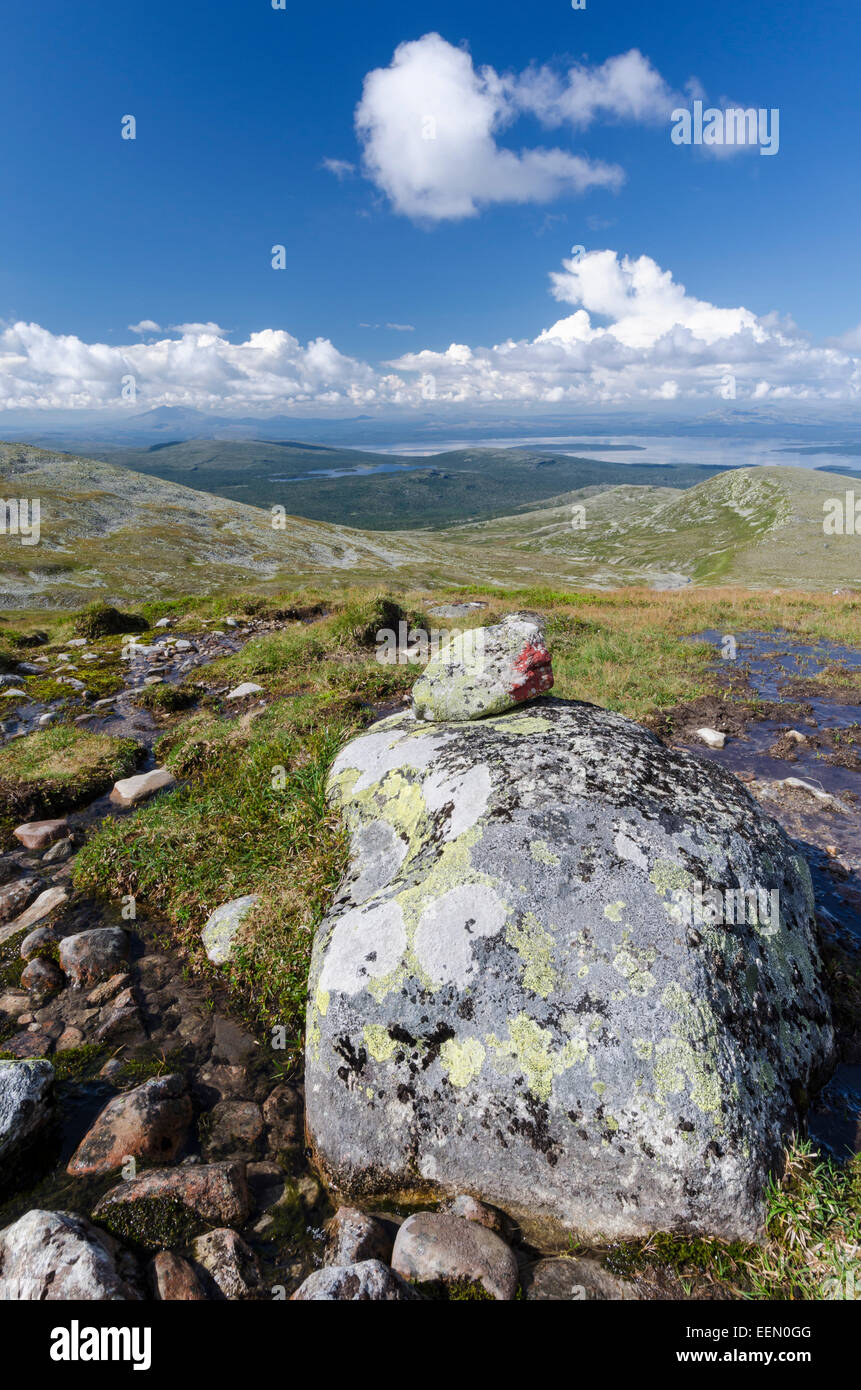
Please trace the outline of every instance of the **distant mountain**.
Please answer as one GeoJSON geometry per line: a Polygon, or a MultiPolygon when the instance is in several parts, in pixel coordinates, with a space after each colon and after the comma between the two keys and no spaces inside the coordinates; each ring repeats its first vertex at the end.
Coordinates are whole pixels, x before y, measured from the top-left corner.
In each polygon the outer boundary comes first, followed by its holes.
{"type": "Polygon", "coordinates": [[[690,583],[825,589],[856,585],[861,571],[861,535],[824,536],[824,503],[852,487],[852,478],[795,468],[741,469],[713,476],[688,489],[597,483],[521,507],[509,515],[447,527],[378,532],[290,516],[283,530],[273,529],[269,513],[108,463],[11,444],[0,444],[0,498],[40,498],[40,544],[25,547],[20,536],[0,533],[0,606],[9,609],[78,607],[95,597],[128,602],[193,593],[282,590],[304,583],[373,583],[395,588],[483,582],[503,586],[546,584],[559,589],[640,584],[666,589],[690,583]]]}

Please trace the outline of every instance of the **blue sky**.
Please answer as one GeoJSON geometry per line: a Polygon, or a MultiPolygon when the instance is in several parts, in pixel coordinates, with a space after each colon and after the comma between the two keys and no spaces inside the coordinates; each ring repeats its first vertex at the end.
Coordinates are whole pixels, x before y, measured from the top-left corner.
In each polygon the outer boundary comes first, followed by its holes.
{"type": "MultiPolygon", "coordinates": [[[[783,341],[757,354],[735,352],[750,324],[738,319],[710,367],[739,359],[739,396],[810,393],[851,400],[856,367],[832,358],[861,350],[858,142],[861,14],[849,0],[728,0],[709,11],[694,3],[590,0],[581,12],[564,0],[523,3],[387,3],[271,6],[270,0],[63,4],[49,1],[7,15],[0,66],[0,187],[0,325],[39,324],[42,337],[8,335],[0,345],[0,402],[22,407],[111,404],[124,363],[138,377],[138,405],[171,400],[169,377],[182,381],[182,402],[208,405],[258,400],[262,409],[345,398],[345,384],[382,402],[399,396],[380,364],[425,350],[423,362],[393,369],[412,385],[429,372],[439,396],[492,396],[500,362],[488,357],[466,383],[440,355],[454,342],[475,349],[534,340],[567,315],[587,311],[591,327],[566,329],[573,402],[594,398],[609,343],[594,344],[587,362],[582,337],[614,318],[602,312],[606,276],[643,256],[685,287],[690,302],[790,318],[815,346],[839,339],[827,361],[811,355],[800,371],[783,341]],[[467,47],[475,75],[489,65],[497,82],[516,76],[518,94],[492,132],[497,151],[550,151],[616,172],[607,184],[576,191],[568,174],[521,201],[480,200],[472,216],[441,214],[449,190],[437,188],[430,216],[415,214],[392,190],[410,171],[396,167],[399,110],[396,91],[381,91],[374,127],[388,163],[376,179],[365,176],[353,119],[368,73],[390,68],[397,47],[436,34],[454,52],[467,47]],[[708,105],[780,109],[780,152],[768,158],[754,149],[720,154],[672,144],[661,100],[676,93],[689,105],[696,89],[708,105]],[[522,95],[530,68],[543,67],[569,91],[636,49],[655,89],[645,116],[605,103],[584,120],[560,119],[560,100],[535,109],[522,95]],[[235,346],[266,329],[285,332],[302,345],[324,338],[339,360],[329,363],[271,350],[274,374],[186,333],[187,353],[161,374],[141,352],[124,360],[92,350],[182,339],[172,326],[209,323],[235,346]],[[614,253],[585,288],[562,267],[573,245],[614,253]],[[271,246],[286,245],[287,270],[271,269],[271,246]],[[136,140],[121,140],[121,118],[136,116],[136,140]],[[158,331],[130,333],[142,320],[159,324],[158,331]],[[551,297],[551,272],[568,277],[551,297]],[[323,160],[353,165],[334,175],[323,160]],[[239,374],[248,390],[224,387],[239,374]]],[[[660,392],[662,374],[687,394],[660,333],[645,346],[621,335],[627,348],[652,354],[641,377],[614,359],[620,394],[660,392]]],[[[528,395],[533,356],[505,364],[502,396],[528,395]]],[[[428,42],[408,64],[407,89],[449,51],[428,42]]],[[[536,402],[566,399],[568,366],[558,364],[535,393],[536,402]]],[[[705,366],[695,351],[684,371],[705,366]]]]}

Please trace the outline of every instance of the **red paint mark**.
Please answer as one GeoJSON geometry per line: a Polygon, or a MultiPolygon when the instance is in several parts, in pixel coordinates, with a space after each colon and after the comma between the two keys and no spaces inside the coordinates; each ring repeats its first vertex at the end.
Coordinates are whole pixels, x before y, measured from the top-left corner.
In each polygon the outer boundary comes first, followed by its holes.
{"type": "Polygon", "coordinates": [[[545,646],[528,643],[514,661],[515,668],[522,673],[522,679],[514,683],[510,692],[517,703],[524,702],[551,688],[554,683],[550,654],[545,646]]]}

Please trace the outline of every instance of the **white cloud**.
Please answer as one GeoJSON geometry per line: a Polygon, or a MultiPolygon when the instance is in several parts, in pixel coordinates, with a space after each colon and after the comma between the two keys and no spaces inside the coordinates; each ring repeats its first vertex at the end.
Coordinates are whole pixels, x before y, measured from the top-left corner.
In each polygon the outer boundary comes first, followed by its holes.
{"type": "Polygon", "coordinates": [[[145,319],[136,324],[128,325],[128,330],[136,334],[142,334],[160,331],[160,325],[152,320],[145,319]]]}
{"type": "Polygon", "coordinates": [[[366,175],[386,194],[397,211],[416,219],[438,220],[474,217],[481,207],[496,203],[548,202],[564,194],[581,193],[592,187],[618,188],[625,177],[621,168],[553,148],[526,149],[518,153],[500,146],[496,138],[501,129],[538,98],[517,86],[521,79],[500,77],[491,66],[476,70],[469,54],[433,33],[398,47],[389,66],[368,73],[355,119],[366,175]]]}
{"type": "Polygon", "coordinates": [[[322,162],[321,167],[334,175],[340,180],[353,176],[356,172],[356,167],[352,162],[331,158],[324,158],[322,162]]]}
{"type": "Polygon", "coordinates": [[[503,88],[512,105],[535,116],[546,126],[569,124],[582,129],[601,117],[608,120],[656,123],[667,119],[679,99],[660,74],[638,50],[633,50],[610,58],[599,66],[573,65],[563,77],[547,66],[533,67],[518,76],[509,76],[502,79],[503,88]]]}
{"type": "Polygon", "coordinates": [[[667,400],[700,402],[707,408],[721,403],[727,378],[733,378],[736,402],[856,402],[861,394],[861,328],[818,347],[785,316],[758,316],[745,307],[721,307],[690,294],[649,257],[630,258],[602,249],[568,261],[550,275],[550,293],[570,311],[530,339],[509,339],[489,347],[452,343],[444,350],[420,349],[378,366],[341,353],[329,339],[317,338],[304,345],[285,330],[263,329],[234,344],[225,330],[212,323],[179,325],[179,337],[113,346],[52,333],[36,324],[17,323],[0,328],[0,409],[119,409],[124,377],[134,376],[138,409],[178,404],[205,410],[264,414],[310,404],[323,409],[356,406],[415,406],[427,412],[430,403],[552,405],[634,405],[667,400]]]}

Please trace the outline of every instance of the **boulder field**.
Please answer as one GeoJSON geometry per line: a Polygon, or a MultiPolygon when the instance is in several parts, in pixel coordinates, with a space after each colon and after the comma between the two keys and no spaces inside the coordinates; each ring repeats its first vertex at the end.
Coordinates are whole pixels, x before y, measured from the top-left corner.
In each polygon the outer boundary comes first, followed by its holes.
{"type": "Polygon", "coordinates": [[[359,1204],[425,1204],[465,1192],[502,1210],[542,1249],[565,1246],[572,1232],[587,1240],[633,1238],[658,1230],[753,1239],[763,1226],[765,1186],[809,1092],[826,1073],[834,1050],[829,1004],[822,985],[809,871],[797,848],[732,775],[693,754],[672,750],[628,718],[585,703],[546,699],[485,719],[429,723],[410,712],[390,717],[344,747],[331,770],[330,793],[351,834],[350,868],[317,935],[311,968],[306,1055],[307,1127],[318,1170],[341,1199],[359,1204]]]}

